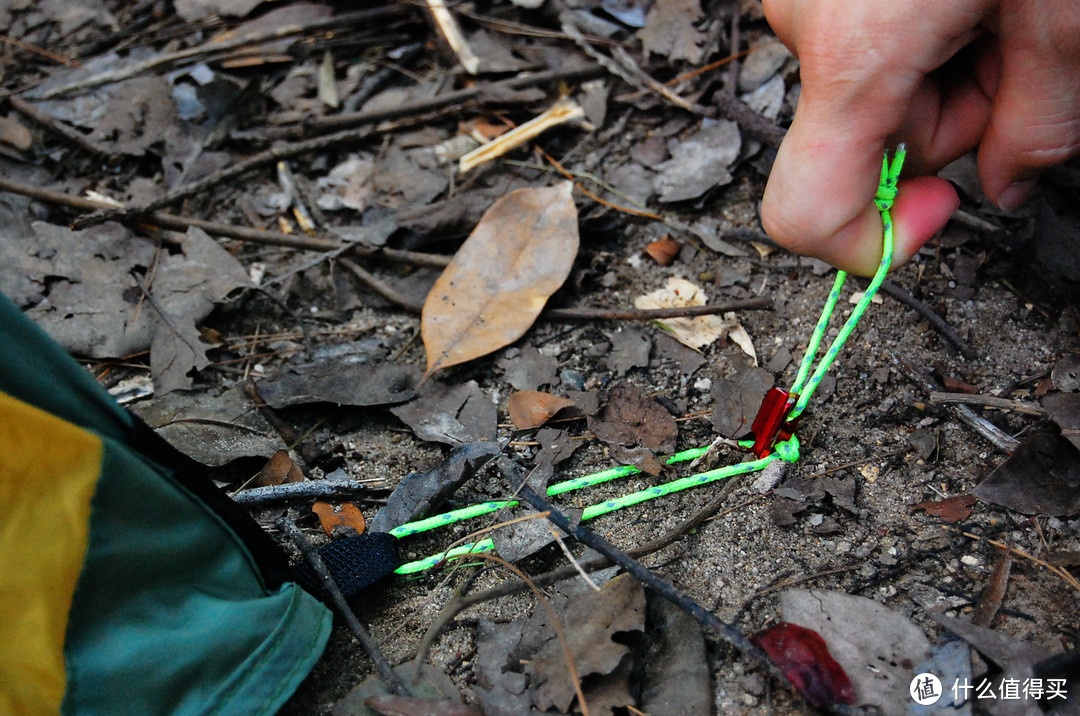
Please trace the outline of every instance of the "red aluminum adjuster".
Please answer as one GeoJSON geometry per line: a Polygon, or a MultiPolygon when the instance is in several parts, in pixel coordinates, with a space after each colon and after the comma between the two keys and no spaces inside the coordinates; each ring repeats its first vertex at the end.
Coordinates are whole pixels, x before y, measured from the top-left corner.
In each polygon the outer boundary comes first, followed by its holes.
{"type": "Polygon", "coordinates": [[[768,456],[777,442],[782,442],[791,438],[798,420],[788,421],[787,417],[795,406],[798,396],[773,386],[766,394],[751,427],[754,440],[752,451],[758,459],[768,456]]]}

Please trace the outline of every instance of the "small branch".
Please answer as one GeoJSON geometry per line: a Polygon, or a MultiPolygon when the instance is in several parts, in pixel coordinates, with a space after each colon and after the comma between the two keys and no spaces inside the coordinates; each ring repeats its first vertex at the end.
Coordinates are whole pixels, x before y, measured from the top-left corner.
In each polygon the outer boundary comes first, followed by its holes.
{"type": "Polygon", "coordinates": [[[85,91],[104,85],[143,75],[162,68],[192,64],[207,56],[243,47],[254,46],[270,41],[301,35],[311,35],[335,28],[353,25],[369,26],[376,21],[406,12],[403,5],[388,5],[383,7],[358,11],[287,26],[270,28],[258,35],[238,34],[224,38],[219,36],[197,46],[174,52],[159,54],[145,61],[64,84],[41,93],[33,99],[48,99],[78,91],[85,91]]]}
{"type": "Polygon", "coordinates": [[[329,594],[334,607],[346,621],[350,629],[357,638],[373,662],[379,675],[388,688],[395,694],[401,696],[411,696],[410,692],[394,671],[379,649],[377,644],[360,622],[344,597],[315,547],[291,520],[283,516],[276,523],[278,527],[297,547],[320,580],[324,589],[329,594]]]}
{"type": "Polygon", "coordinates": [[[722,304],[652,309],[605,309],[583,308],[555,308],[545,310],[540,317],[550,320],[653,320],[703,316],[742,310],[759,310],[772,308],[772,301],[768,298],[763,297],[734,301],[722,304]]]}
{"type": "Polygon", "coordinates": [[[327,452],[319,448],[299,434],[284,420],[276,412],[259,394],[256,384],[249,380],[244,386],[244,392],[271,426],[275,429],[288,447],[296,449],[309,467],[317,465],[327,457],[327,452]]]}
{"type": "MultiPolygon", "coordinates": [[[[977,414],[969,407],[965,405],[957,405],[950,408],[955,416],[996,447],[1004,452],[1011,453],[1019,447],[1020,442],[977,414]]],[[[933,381],[898,354],[890,351],[890,356],[894,362],[905,376],[929,395],[939,389],[933,381]]]]}
{"type": "Polygon", "coordinates": [[[12,108],[71,143],[92,154],[99,157],[111,157],[113,152],[93,141],[90,137],[64,122],[58,120],[17,96],[8,98],[12,108]]]}
{"type": "Polygon", "coordinates": [[[348,480],[311,480],[295,483],[287,483],[246,489],[231,495],[234,502],[245,507],[252,507],[271,502],[304,499],[332,497],[357,494],[366,495],[372,492],[387,493],[387,488],[372,487],[362,480],[346,479],[348,480]]]}
{"type": "Polygon", "coordinates": [[[911,308],[923,316],[942,337],[956,348],[966,359],[973,360],[980,358],[980,354],[973,348],[935,312],[931,308],[898,285],[886,279],[881,285],[881,291],[911,308]]]}
{"type": "Polygon", "coordinates": [[[931,403],[975,405],[1013,411],[1042,418],[1048,417],[1050,413],[1038,405],[1017,400],[985,395],[947,392],[931,391],[929,397],[931,403]]]}
{"type": "MultiPolygon", "coordinates": [[[[161,212],[155,212],[143,217],[128,217],[121,215],[115,218],[121,221],[147,223],[173,230],[183,231],[190,227],[200,228],[209,234],[262,244],[317,251],[328,251],[339,250],[347,246],[344,242],[244,227],[239,227],[161,212]]],[[[54,190],[14,181],[0,176],[0,190],[26,196],[34,199],[85,211],[114,210],[114,205],[54,190]]],[[[395,251],[379,249],[387,260],[395,260],[395,251]]]]}
{"type": "Polygon", "coordinates": [[[354,275],[364,285],[388,301],[412,313],[418,314],[422,312],[424,302],[416,301],[400,293],[355,262],[345,257],[338,258],[339,263],[354,275]]]}

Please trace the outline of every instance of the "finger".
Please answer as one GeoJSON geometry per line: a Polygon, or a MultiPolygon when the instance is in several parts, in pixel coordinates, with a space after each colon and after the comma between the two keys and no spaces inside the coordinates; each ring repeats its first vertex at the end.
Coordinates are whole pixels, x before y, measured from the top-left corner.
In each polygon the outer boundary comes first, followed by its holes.
{"type": "Polygon", "coordinates": [[[933,174],[949,163],[977,148],[989,122],[993,98],[996,92],[999,60],[997,44],[992,36],[985,36],[937,71],[924,78],[912,96],[904,123],[887,144],[894,146],[902,141],[908,148],[908,157],[904,172],[909,175],[933,174]]]}
{"type": "MultiPolygon", "coordinates": [[[[770,236],[793,251],[824,257],[833,264],[865,273],[872,269],[880,255],[881,234],[871,207],[887,137],[900,130],[926,74],[939,67],[976,36],[982,4],[976,2],[947,4],[868,2],[860,3],[786,3],[776,0],[773,10],[789,43],[796,45],[801,64],[802,92],[794,121],[777,155],[762,203],[762,222],[770,236]]],[[[936,217],[951,200],[953,192],[942,189],[930,205],[936,217]]]]}
{"type": "Polygon", "coordinates": [[[1080,47],[1080,16],[1070,4],[1039,3],[1041,9],[1032,9],[1001,28],[1001,76],[988,127],[980,147],[979,156],[980,179],[985,193],[1005,209],[1014,209],[1022,202],[1043,170],[1080,154],[1080,47]]]}
{"type": "MultiPolygon", "coordinates": [[[[893,269],[909,261],[923,244],[943,227],[959,205],[959,198],[954,188],[947,181],[934,177],[919,177],[901,182],[891,213],[894,232],[893,269]]],[[[857,217],[838,230],[826,241],[806,245],[804,253],[818,258],[855,275],[872,276],[881,261],[883,234],[881,215],[872,201],[857,217]]]]}

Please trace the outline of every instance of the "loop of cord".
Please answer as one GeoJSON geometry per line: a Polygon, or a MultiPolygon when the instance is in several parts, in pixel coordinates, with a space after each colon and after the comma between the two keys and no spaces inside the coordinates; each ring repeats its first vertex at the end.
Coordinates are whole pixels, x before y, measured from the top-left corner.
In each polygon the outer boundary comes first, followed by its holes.
{"type": "MultiPolygon", "coordinates": [[[[800,396],[787,418],[794,421],[805,410],[814,392],[868,307],[890,268],[894,242],[891,210],[897,194],[898,181],[906,153],[905,146],[900,144],[890,164],[887,153],[883,159],[881,175],[874,202],[881,214],[883,233],[882,257],[875,275],[858,303],[811,374],[813,363],[839,299],[847,274],[839,271],[808,344],[790,393],[800,396]]],[[[793,435],[790,439],[775,444],[769,456],[689,476],[587,507],[582,514],[583,521],[638,503],[722,479],[761,470],[776,459],[793,464],[800,458],[798,438],[793,435]]],[[[403,537],[455,523],[519,504],[516,500],[497,500],[479,504],[401,525],[389,533],[396,537],[403,537]]],[[[485,539],[402,565],[395,572],[402,575],[425,571],[443,563],[448,557],[494,550],[492,539],[485,539]]],[[[552,496],[640,472],[637,468],[626,466],[588,475],[549,486],[547,495],[552,496]]],[[[705,455],[706,447],[680,452],[668,459],[668,465],[705,455]]],[[[754,441],[740,441],[742,447],[751,447],[754,441]]]]}

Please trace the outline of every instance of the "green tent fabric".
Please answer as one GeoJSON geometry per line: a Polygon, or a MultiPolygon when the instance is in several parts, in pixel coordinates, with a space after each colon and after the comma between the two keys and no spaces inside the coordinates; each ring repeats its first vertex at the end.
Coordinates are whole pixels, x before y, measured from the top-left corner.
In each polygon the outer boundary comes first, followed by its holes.
{"type": "MultiPolygon", "coordinates": [[[[273,714],[287,700],[321,655],[331,628],[331,612],[294,582],[283,554],[249,516],[240,510],[202,474],[202,468],[178,453],[120,406],[73,360],[5,298],[0,298],[0,391],[21,402],[89,432],[100,440],[100,466],[90,501],[88,535],[68,614],[63,646],[64,675],[62,712],[72,714],[273,714]]],[[[0,607],[18,624],[20,604],[3,603],[0,607]]],[[[18,535],[0,523],[0,539],[17,540],[18,535]]],[[[0,451],[18,451],[26,446],[0,443],[0,451]]],[[[0,672],[0,681],[21,675],[0,672]]],[[[0,571],[0,596],[5,577],[0,571]]]]}

